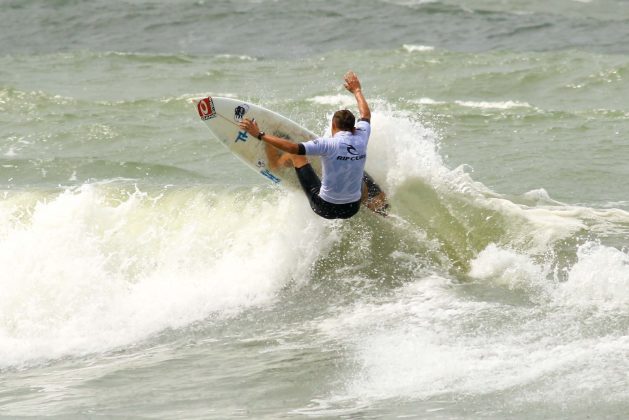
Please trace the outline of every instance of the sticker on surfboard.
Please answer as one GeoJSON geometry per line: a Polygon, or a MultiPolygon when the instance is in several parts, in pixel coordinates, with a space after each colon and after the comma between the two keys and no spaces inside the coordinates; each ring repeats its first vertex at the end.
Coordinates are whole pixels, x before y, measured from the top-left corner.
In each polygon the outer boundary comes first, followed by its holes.
{"type": "Polygon", "coordinates": [[[236,106],[234,110],[234,120],[237,122],[241,122],[244,118],[245,115],[249,109],[249,105],[247,104],[242,104],[237,106],[236,106]]]}
{"type": "Polygon", "coordinates": [[[216,111],[211,97],[207,97],[199,101],[197,106],[199,114],[202,120],[207,120],[216,117],[216,111]]]}

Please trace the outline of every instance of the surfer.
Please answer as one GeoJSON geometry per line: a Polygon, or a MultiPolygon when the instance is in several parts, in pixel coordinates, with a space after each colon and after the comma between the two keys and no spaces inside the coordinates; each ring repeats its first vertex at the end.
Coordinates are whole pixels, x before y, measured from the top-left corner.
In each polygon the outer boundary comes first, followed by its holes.
{"type": "Polygon", "coordinates": [[[371,112],[362,92],[361,84],[356,74],[350,71],[344,77],[344,87],[355,96],[360,114],[357,124],[352,112],[346,109],[337,111],[333,115],[331,128],[332,138],[318,138],[302,143],[295,143],[279,137],[268,134],[260,130],[255,120],[244,119],[240,124],[241,128],[267,144],[267,155],[272,166],[293,166],[302,187],[314,212],[320,216],[329,219],[348,219],[358,212],[362,200],[371,210],[385,215],[387,206],[385,195],[370,177],[364,173],[364,169],[367,155],[367,146],[371,130],[370,122],[371,112]],[[308,160],[307,155],[321,155],[323,179],[320,180],[308,160]],[[281,156],[268,145],[287,153],[281,156]]]}

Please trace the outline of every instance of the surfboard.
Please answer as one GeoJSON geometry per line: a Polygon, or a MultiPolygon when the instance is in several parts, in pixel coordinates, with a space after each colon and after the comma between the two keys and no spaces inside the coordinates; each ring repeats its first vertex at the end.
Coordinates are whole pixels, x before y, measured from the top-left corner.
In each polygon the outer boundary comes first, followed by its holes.
{"type": "MultiPolygon", "coordinates": [[[[218,97],[207,97],[197,101],[197,110],[200,117],[205,123],[215,138],[225,146],[246,165],[274,184],[292,188],[301,189],[294,168],[271,168],[268,155],[270,146],[250,135],[245,131],[240,129],[239,124],[244,118],[255,119],[262,130],[269,134],[296,142],[304,142],[318,137],[312,132],[280,114],[251,103],[232,98],[218,97]]],[[[366,184],[363,189],[368,198],[362,203],[376,213],[385,214],[388,206],[381,189],[366,172],[365,180],[366,184]]],[[[321,174],[321,163],[319,158],[315,156],[309,156],[312,166],[319,175],[321,174]]]]}

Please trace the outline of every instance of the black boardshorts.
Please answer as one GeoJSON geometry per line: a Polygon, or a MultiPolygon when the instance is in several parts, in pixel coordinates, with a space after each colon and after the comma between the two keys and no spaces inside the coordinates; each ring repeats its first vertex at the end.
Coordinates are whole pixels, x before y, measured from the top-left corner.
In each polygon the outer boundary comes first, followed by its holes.
{"type": "Polygon", "coordinates": [[[299,168],[295,168],[299,181],[309,201],[312,210],[318,215],[327,219],[347,219],[355,215],[360,210],[360,200],[352,203],[342,204],[336,204],[325,201],[319,195],[321,184],[322,183],[310,164],[307,164],[299,168]]]}

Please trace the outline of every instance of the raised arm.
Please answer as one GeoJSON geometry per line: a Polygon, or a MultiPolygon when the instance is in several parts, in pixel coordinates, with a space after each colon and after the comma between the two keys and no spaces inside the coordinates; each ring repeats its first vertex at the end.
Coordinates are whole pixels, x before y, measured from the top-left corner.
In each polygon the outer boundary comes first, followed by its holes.
{"type": "Polygon", "coordinates": [[[361,118],[369,121],[371,117],[371,112],[366,100],[363,95],[360,82],[357,76],[354,72],[350,71],[344,75],[345,82],[344,87],[349,91],[354,94],[356,99],[359,110],[360,116],[361,118]]]}

